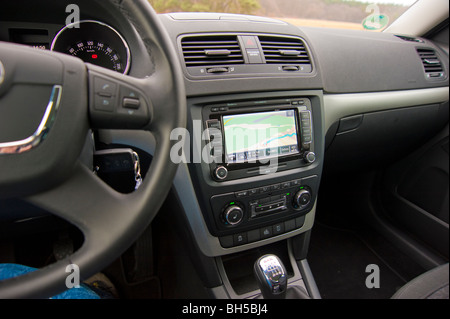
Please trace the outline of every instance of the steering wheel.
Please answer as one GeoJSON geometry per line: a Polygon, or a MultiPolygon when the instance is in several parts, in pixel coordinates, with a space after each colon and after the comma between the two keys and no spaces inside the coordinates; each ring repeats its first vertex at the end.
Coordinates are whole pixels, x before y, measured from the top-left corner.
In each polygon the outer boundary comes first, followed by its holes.
{"type": "Polygon", "coordinates": [[[141,37],[155,64],[154,74],[145,78],[136,78],[84,63],[78,59],[67,55],[33,49],[9,43],[0,43],[0,198],[21,198],[58,216],[79,228],[85,237],[82,247],[69,257],[33,272],[0,282],[0,298],[47,298],[66,290],[67,266],[74,264],[79,267],[81,279],[85,279],[102,270],[124,252],[152,222],[169,191],[178,166],[170,160],[170,151],[175,141],[171,141],[170,134],[173,129],[186,127],[186,102],[182,72],[176,52],[164,28],[159,21],[155,12],[146,0],[98,1],[107,10],[115,10],[131,21],[141,37]],[[92,173],[91,169],[82,164],[79,158],[90,129],[134,129],[151,131],[156,141],[156,150],[150,168],[142,185],[137,191],[127,195],[118,193],[108,186],[92,173]],[[139,95],[132,101],[133,109],[128,108],[118,96],[121,89],[132,89],[139,95]],[[108,97],[112,103],[100,103],[98,97],[108,97]],[[104,92],[113,87],[111,92],[104,92]]]}

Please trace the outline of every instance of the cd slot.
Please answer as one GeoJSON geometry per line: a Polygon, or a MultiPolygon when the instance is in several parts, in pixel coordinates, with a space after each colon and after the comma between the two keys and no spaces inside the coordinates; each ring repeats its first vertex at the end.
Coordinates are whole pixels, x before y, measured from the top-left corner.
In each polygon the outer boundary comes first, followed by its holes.
{"type": "Polygon", "coordinates": [[[281,169],[282,168],[286,167],[288,165],[285,163],[280,163],[279,165],[275,166],[263,166],[255,168],[249,169],[247,171],[248,174],[253,174],[257,173],[262,174],[269,174],[274,173],[281,169]]]}

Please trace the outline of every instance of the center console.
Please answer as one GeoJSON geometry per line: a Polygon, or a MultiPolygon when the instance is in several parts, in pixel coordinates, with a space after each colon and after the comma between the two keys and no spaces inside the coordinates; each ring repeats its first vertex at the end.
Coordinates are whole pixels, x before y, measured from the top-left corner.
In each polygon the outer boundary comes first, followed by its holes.
{"type": "Polygon", "coordinates": [[[267,243],[267,240],[280,240],[306,231],[305,224],[308,214],[314,210],[322,168],[323,149],[321,99],[321,92],[314,91],[302,92],[291,92],[282,92],[201,98],[190,100],[191,122],[190,130],[193,134],[193,152],[201,155],[201,161],[193,161],[189,167],[203,217],[212,238],[217,238],[223,254],[247,248],[249,244],[267,243]],[[197,133],[201,122],[201,139],[197,133]]]}

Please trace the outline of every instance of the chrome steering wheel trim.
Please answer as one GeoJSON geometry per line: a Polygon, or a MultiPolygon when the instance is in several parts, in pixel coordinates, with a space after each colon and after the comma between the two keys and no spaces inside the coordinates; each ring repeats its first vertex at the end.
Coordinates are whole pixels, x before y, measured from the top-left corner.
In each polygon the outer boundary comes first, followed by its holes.
{"type": "MultiPolygon", "coordinates": [[[[55,85],[52,90],[49,102],[47,106],[43,117],[39,125],[34,134],[25,139],[19,141],[15,141],[3,143],[0,143],[0,156],[3,154],[19,154],[24,152],[29,151],[34,148],[41,144],[50,131],[54,123],[58,109],[60,104],[62,92],[62,85],[55,85]]],[[[1,84],[1,77],[0,82],[1,84]]]]}

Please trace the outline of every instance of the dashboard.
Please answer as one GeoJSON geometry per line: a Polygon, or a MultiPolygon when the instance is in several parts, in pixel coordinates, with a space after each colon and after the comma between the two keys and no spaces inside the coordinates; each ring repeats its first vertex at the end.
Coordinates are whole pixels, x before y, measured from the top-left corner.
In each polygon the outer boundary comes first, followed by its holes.
{"type": "MultiPolygon", "coordinates": [[[[181,163],[173,186],[195,242],[203,254],[211,257],[225,255],[261,246],[307,232],[314,224],[317,197],[325,163],[331,171],[343,171],[383,163],[388,152],[390,161],[414,148],[444,127],[448,121],[448,51],[423,38],[407,38],[393,34],[303,27],[299,28],[281,21],[252,16],[204,13],[174,13],[160,15],[160,20],[177,50],[184,75],[188,105],[188,130],[193,137],[188,159],[181,163]],[[238,142],[240,134],[257,134],[261,126],[282,127],[252,141],[238,142]],[[208,150],[211,162],[201,161],[203,148],[208,150]],[[195,138],[195,134],[208,129],[208,138],[195,138]],[[229,131],[233,123],[239,123],[237,131],[229,131]],[[281,144],[271,144],[273,139],[282,140],[281,144]],[[395,121],[397,130],[391,130],[395,121]]],[[[132,24],[112,12],[104,11],[94,3],[80,0],[81,22],[66,25],[66,1],[51,4],[52,10],[45,12],[36,4],[25,13],[16,14],[12,5],[5,4],[0,15],[0,40],[73,55],[86,62],[139,78],[149,76],[158,65],[151,55],[153,43],[141,38],[132,24]]],[[[144,132],[112,131],[98,131],[98,138],[105,143],[131,145],[153,153],[152,138],[144,132]]]]}

